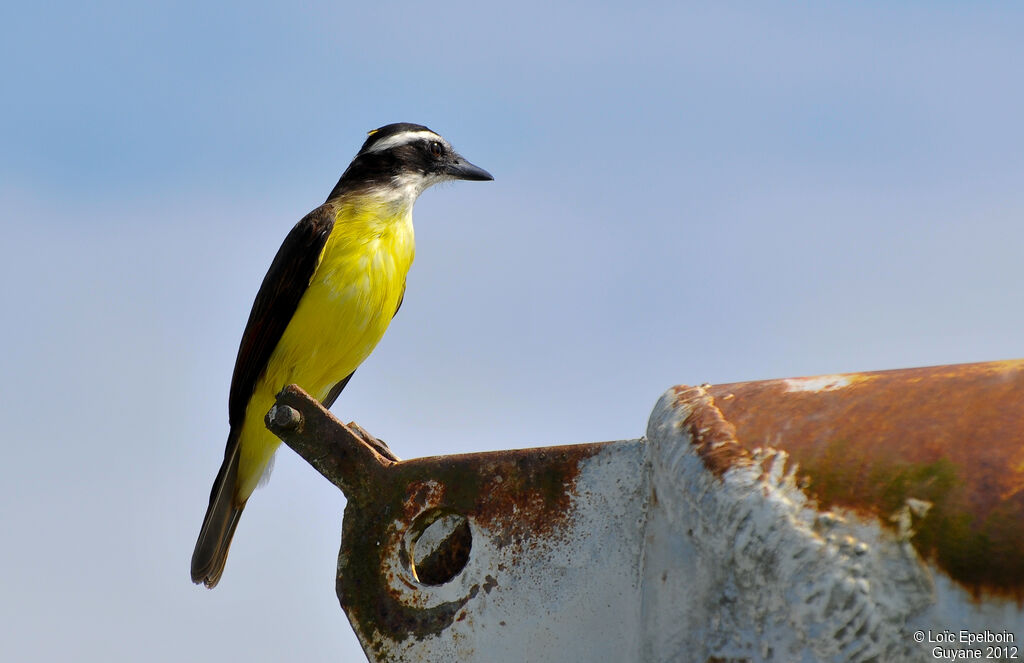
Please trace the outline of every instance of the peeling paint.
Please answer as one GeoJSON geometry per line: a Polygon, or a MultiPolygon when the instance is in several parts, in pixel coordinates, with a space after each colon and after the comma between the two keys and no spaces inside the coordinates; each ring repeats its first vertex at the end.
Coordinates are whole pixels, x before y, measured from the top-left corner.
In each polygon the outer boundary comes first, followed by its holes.
{"type": "MultiPolygon", "coordinates": [[[[886,493],[893,503],[885,518],[836,505],[827,509],[808,492],[807,476],[784,448],[788,443],[786,434],[764,430],[775,446],[742,440],[743,426],[734,428],[710,396],[718,387],[670,389],[655,409],[648,428],[653,488],[658,500],[652,500],[646,536],[644,602],[644,661],[708,660],[933,661],[929,648],[916,643],[913,632],[923,629],[982,632],[986,629],[1005,629],[1024,639],[1024,610],[1018,602],[972,595],[913,546],[940,503],[904,495],[924,486],[941,494],[942,482],[927,479],[949,477],[945,464],[899,472],[902,488],[886,493]],[[716,447],[731,447],[728,464],[706,454],[709,430],[718,430],[716,447]],[[702,423],[721,416],[723,421],[714,427],[702,423]]],[[[721,392],[742,394],[746,385],[727,385],[721,392]]],[[[1020,546],[1008,559],[1020,560],[1024,553],[1020,546]]],[[[831,469],[843,473],[841,457],[831,469]]]]}
{"type": "Polygon", "coordinates": [[[797,378],[787,379],[783,381],[787,391],[795,392],[806,391],[810,392],[833,391],[841,389],[850,385],[857,381],[854,376],[846,375],[826,375],[807,378],[797,378]]]}
{"type": "Polygon", "coordinates": [[[693,410],[706,406],[700,398],[680,399],[678,390],[666,395],[653,412],[647,433],[652,456],[652,484],[659,500],[649,519],[644,599],[645,661],[709,660],[786,661],[905,661],[924,660],[902,628],[904,617],[928,605],[931,589],[927,574],[910,551],[880,528],[849,520],[841,513],[818,511],[800,488],[785,451],[762,449],[743,452],[743,459],[720,474],[708,467],[696,444],[700,433],[692,428],[693,410]]]}
{"type": "Polygon", "coordinates": [[[737,444],[746,449],[768,447],[786,450],[798,467],[807,493],[824,509],[842,506],[896,528],[890,517],[912,499],[932,502],[930,513],[914,521],[913,547],[978,598],[989,595],[1024,601],[1024,467],[1024,361],[998,362],[854,374],[842,390],[792,391],[790,379],[713,386],[707,390],[715,405],[734,428],[737,444]]]}

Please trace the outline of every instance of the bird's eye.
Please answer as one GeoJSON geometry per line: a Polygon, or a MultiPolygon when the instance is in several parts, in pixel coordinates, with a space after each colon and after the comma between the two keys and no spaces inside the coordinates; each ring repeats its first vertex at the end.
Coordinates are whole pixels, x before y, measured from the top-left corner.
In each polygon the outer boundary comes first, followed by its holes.
{"type": "Polygon", "coordinates": [[[443,153],[443,145],[439,142],[435,141],[430,143],[429,149],[432,156],[436,157],[440,157],[443,153]]]}

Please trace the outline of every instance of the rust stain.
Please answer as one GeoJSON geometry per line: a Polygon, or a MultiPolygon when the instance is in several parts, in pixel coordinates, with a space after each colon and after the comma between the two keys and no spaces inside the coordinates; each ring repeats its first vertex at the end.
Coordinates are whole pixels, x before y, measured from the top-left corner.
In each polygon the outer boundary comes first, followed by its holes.
{"type": "MultiPolygon", "coordinates": [[[[807,491],[823,510],[837,505],[878,519],[884,526],[895,527],[890,518],[914,499],[932,504],[927,513],[914,520],[911,542],[921,556],[930,560],[979,599],[987,595],[1024,601],[1024,360],[827,376],[821,382],[782,380],[716,385],[707,389],[714,402],[704,414],[690,416],[698,422],[721,415],[734,428],[736,443],[747,450],[767,446],[785,450],[800,467],[807,491]]],[[[734,454],[705,461],[717,475],[739,457],[734,454]]]]}
{"type": "Polygon", "coordinates": [[[719,478],[730,468],[739,463],[749,463],[749,452],[737,443],[735,427],[726,419],[704,387],[675,387],[676,406],[686,406],[691,412],[681,424],[688,428],[696,452],[708,469],[719,478]]]}
{"type": "MultiPolygon", "coordinates": [[[[602,443],[426,458],[400,462],[381,444],[356,426],[346,428],[315,400],[293,385],[278,394],[278,403],[299,411],[301,425],[276,430],[284,441],[345,492],[348,501],[343,521],[336,587],[338,598],[365,650],[386,658],[394,646],[410,638],[422,639],[446,630],[480,591],[490,592],[497,584],[493,576],[471,586],[457,599],[430,606],[428,592],[404,591],[400,588],[422,589],[413,578],[409,550],[438,512],[460,515],[485,532],[489,545],[528,547],[541,546],[560,537],[569,518],[582,462],[610,444],[602,443]]],[[[472,554],[472,528],[460,527],[437,543],[436,554],[423,557],[430,579],[440,582],[454,579],[472,554]]]]}
{"type": "Polygon", "coordinates": [[[486,532],[492,546],[536,546],[559,535],[569,514],[582,461],[598,452],[605,444],[580,445],[413,459],[387,466],[384,481],[377,481],[372,495],[350,497],[344,520],[337,584],[338,597],[360,637],[380,655],[389,645],[411,637],[421,639],[441,631],[457,620],[465,605],[481,591],[490,592],[495,580],[489,577],[482,587],[476,584],[465,597],[432,608],[404,604],[380,571],[395,554],[407,556],[395,523],[407,525],[426,510],[435,509],[461,514],[486,532]]]}
{"type": "Polygon", "coordinates": [[[443,495],[438,500],[437,506],[452,509],[469,517],[479,526],[488,530],[501,530],[514,537],[527,536],[544,538],[559,529],[574,495],[581,462],[596,453],[603,445],[596,444],[507,451],[414,459],[394,466],[389,480],[400,483],[416,481],[420,477],[427,478],[443,486],[443,495]]]}

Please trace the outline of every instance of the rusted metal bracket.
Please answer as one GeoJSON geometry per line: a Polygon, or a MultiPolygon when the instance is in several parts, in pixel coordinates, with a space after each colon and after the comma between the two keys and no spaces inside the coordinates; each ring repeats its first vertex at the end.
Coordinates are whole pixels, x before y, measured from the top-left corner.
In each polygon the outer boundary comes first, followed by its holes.
{"type": "Polygon", "coordinates": [[[348,499],[358,501],[369,496],[376,486],[383,482],[383,473],[391,465],[399,460],[386,445],[353,422],[345,426],[298,386],[292,385],[279,392],[275,404],[266,416],[265,422],[269,430],[277,435],[324,476],[345,493],[348,499]]]}
{"type": "Polygon", "coordinates": [[[267,419],[267,426],[344,492],[347,500],[338,565],[337,595],[369,658],[375,661],[451,660],[486,661],[935,660],[935,648],[962,649],[974,643],[938,641],[946,632],[975,634],[990,644],[1024,647],[1024,360],[670,389],[655,406],[645,439],[399,461],[387,446],[353,424],[346,427],[297,387],[285,388],[267,419]]]}
{"type": "Polygon", "coordinates": [[[344,492],[347,498],[336,586],[339,599],[368,656],[374,660],[463,660],[480,643],[463,641],[458,647],[425,653],[424,645],[438,636],[447,638],[452,628],[470,632],[482,617],[468,603],[489,605],[485,620],[493,623],[496,638],[477,652],[486,660],[497,651],[528,652],[537,648],[537,655],[515,660],[548,660],[549,639],[528,637],[533,629],[553,633],[576,621],[581,629],[602,612],[605,619],[615,619],[621,609],[621,593],[636,585],[642,506],[625,502],[645,500],[642,446],[639,440],[423,458],[400,462],[377,441],[352,423],[346,426],[294,384],[282,391],[267,418],[267,427],[344,492]],[[605,543],[602,562],[621,557],[619,567],[605,574],[593,574],[595,559],[570,553],[564,545],[586,538],[605,543]],[[565,602],[601,600],[575,619],[564,613],[555,624],[544,606],[553,591],[577,596],[565,602]],[[593,501],[586,514],[572,506],[582,498],[593,501]],[[547,565],[533,562],[546,557],[559,568],[555,576],[547,565]],[[616,508],[618,515],[601,509],[616,508]]]}

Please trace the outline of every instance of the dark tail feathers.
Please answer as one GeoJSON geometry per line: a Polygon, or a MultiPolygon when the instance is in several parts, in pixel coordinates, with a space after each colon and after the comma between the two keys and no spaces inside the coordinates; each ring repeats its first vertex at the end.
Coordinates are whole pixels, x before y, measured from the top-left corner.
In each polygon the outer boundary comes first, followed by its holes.
{"type": "MultiPolygon", "coordinates": [[[[232,538],[246,502],[236,503],[235,496],[238,474],[239,445],[237,439],[229,440],[229,452],[226,456],[212,487],[209,506],[196,544],[191,563],[191,576],[194,583],[202,583],[208,588],[213,588],[218,583],[223,572],[232,538]]],[[[236,436],[235,430],[231,436],[236,436]]]]}

